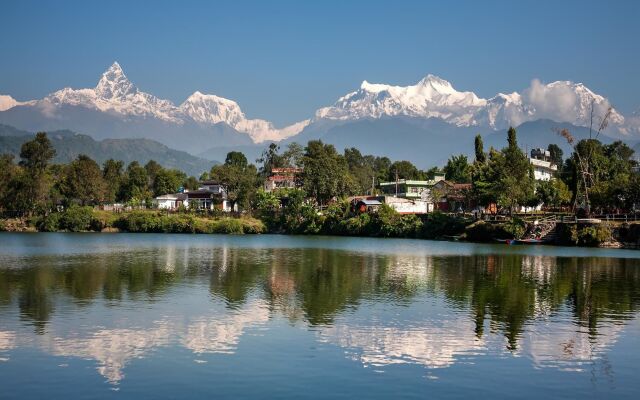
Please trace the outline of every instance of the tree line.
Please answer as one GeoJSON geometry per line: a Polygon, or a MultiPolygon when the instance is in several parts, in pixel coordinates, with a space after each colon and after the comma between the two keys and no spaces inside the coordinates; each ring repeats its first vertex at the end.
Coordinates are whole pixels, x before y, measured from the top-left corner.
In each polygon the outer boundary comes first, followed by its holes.
{"type": "Polygon", "coordinates": [[[298,168],[300,172],[297,177],[303,198],[310,199],[314,205],[326,205],[332,200],[354,195],[375,194],[378,182],[400,179],[427,180],[442,172],[449,181],[472,184],[472,189],[465,192],[469,204],[484,206],[495,204],[502,208],[512,210],[519,206],[581,206],[584,196],[577,196],[584,172],[584,159],[588,160],[589,205],[599,209],[616,208],[630,209],[640,202],[640,176],[636,171],[638,164],[633,157],[634,151],[620,140],[606,145],[596,139],[587,139],[577,142],[571,155],[565,160],[559,146],[551,143],[548,148],[552,161],[558,168],[555,179],[548,181],[536,181],[527,155],[518,147],[516,130],[510,127],[505,148],[498,150],[492,148],[485,152],[481,136],[475,138],[475,157],[471,163],[465,154],[451,156],[442,170],[436,167],[423,171],[407,160],[393,161],[384,156],[364,155],[356,148],[347,148],[341,154],[333,145],[317,140],[310,140],[305,147],[293,142],[284,149],[272,142],[253,164],[240,152],[229,152],[223,164],[216,165],[199,177],[188,176],[180,170],[163,168],[158,162],[152,160],[143,165],[135,161],[125,166],[123,162],[110,159],[101,166],[86,155],[80,155],[69,164],[51,164],[55,151],[45,132],[38,133],[34,139],[23,144],[18,162],[10,155],[0,155],[0,210],[29,215],[47,213],[60,205],[92,205],[117,202],[135,205],[149,205],[152,198],[163,194],[174,193],[181,188],[195,191],[201,180],[211,179],[225,186],[230,201],[249,211],[264,203],[260,189],[273,168],[298,168]]]}

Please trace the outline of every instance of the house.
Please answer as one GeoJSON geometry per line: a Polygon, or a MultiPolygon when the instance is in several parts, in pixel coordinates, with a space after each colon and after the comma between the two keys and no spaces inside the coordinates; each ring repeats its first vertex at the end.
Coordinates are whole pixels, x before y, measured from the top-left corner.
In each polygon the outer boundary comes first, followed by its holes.
{"type": "Polygon", "coordinates": [[[271,173],[264,182],[264,191],[269,192],[280,189],[292,189],[301,187],[300,176],[302,172],[302,168],[293,168],[289,167],[287,168],[272,168],[271,173]]]}
{"type": "Polygon", "coordinates": [[[153,203],[155,207],[159,209],[174,210],[178,208],[183,204],[186,199],[186,195],[183,193],[177,193],[173,194],[167,194],[159,196],[153,199],[152,203],[153,203]]]}
{"type": "Polygon", "coordinates": [[[470,210],[475,206],[470,198],[470,193],[472,190],[472,183],[457,183],[445,180],[441,180],[434,185],[431,190],[435,206],[438,210],[451,212],[466,211],[470,210]]]}
{"type": "Polygon", "coordinates": [[[352,200],[353,209],[360,213],[369,213],[377,211],[382,204],[379,200],[371,198],[356,198],[352,200]]]}
{"type": "Polygon", "coordinates": [[[362,213],[367,212],[367,213],[377,211],[382,204],[386,204],[400,214],[425,214],[433,210],[433,207],[426,201],[418,199],[410,199],[391,196],[365,196],[361,197],[353,197],[351,203],[354,211],[362,213]]]}
{"type": "Polygon", "coordinates": [[[529,160],[533,167],[535,180],[542,181],[548,181],[552,179],[557,171],[558,167],[552,161],[550,152],[541,148],[531,149],[531,156],[529,160]]]}
{"type": "Polygon", "coordinates": [[[153,199],[154,206],[160,209],[172,210],[176,210],[182,205],[189,209],[204,211],[211,211],[218,209],[227,212],[234,211],[238,211],[237,204],[232,207],[230,202],[227,198],[227,194],[224,185],[214,181],[208,180],[200,182],[199,189],[192,191],[185,190],[181,193],[167,194],[159,196],[153,199]]]}
{"type": "Polygon", "coordinates": [[[403,179],[392,182],[383,182],[378,185],[383,194],[390,195],[401,198],[416,199],[427,200],[429,195],[429,189],[434,186],[438,182],[443,181],[445,178],[444,174],[436,174],[433,180],[407,180],[403,179]]]}

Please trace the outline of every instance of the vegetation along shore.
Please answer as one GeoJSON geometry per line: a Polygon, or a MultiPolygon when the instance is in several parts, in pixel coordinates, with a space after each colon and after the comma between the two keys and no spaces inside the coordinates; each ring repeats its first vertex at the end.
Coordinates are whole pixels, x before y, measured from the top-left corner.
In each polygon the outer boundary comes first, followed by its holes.
{"type": "Polygon", "coordinates": [[[480,135],[475,140],[475,158],[470,162],[465,155],[453,155],[444,167],[421,170],[409,161],[393,161],[386,157],[361,154],[355,147],[340,153],[334,147],[317,140],[309,141],[305,147],[293,142],[284,150],[274,143],[269,145],[254,165],[240,152],[229,152],[224,162],[194,178],[175,168],[167,169],[154,160],[143,165],[110,159],[101,164],[82,154],[69,164],[54,164],[55,151],[45,132],[22,144],[18,162],[9,155],[0,156],[0,230],[21,231],[221,233],[240,234],[279,233],[464,240],[476,242],[543,243],[564,245],[638,247],[640,236],[637,208],[640,203],[640,176],[633,150],[622,142],[603,144],[595,138],[574,143],[570,131],[558,131],[558,140],[566,140],[575,150],[565,159],[559,145],[552,143],[545,149],[533,149],[530,156],[518,146],[516,131],[510,128],[505,148],[485,152],[480,135]]]}

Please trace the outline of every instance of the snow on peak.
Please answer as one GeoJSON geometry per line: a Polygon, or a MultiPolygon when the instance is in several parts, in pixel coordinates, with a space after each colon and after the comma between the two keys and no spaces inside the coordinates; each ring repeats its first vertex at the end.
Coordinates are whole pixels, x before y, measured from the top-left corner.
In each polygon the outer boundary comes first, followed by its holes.
{"type": "Polygon", "coordinates": [[[196,91],[183,102],[179,107],[180,111],[198,123],[205,123],[215,124],[223,122],[229,125],[238,131],[247,133],[255,143],[271,140],[278,141],[294,135],[300,132],[310,122],[307,120],[279,129],[275,128],[271,122],[260,119],[247,119],[245,115],[238,104],[234,101],[214,95],[204,94],[198,91],[196,91]]]}
{"type": "Polygon", "coordinates": [[[383,116],[389,116],[404,115],[416,117],[436,117],[457,125],[476,124],[473,120],[473,114],[477,108],[485,105],[486,100],[478,98],[473,92],[459,92],[447,81],[434,75],[429,74],[414,85],[404,87],[370,83],[365,80],[358,91],[350,93],[340,98],[333,106],[323,108],[317,111],[315,118],[320,119],[325,118],[330,119],[345,120],[365,118],[379,118],[383,116]]]}
{"type": "Polygon", "coordinates": [[[137,89],[128,79],[124,73],[118,62],[114,62],[103,74],[95,89],[96,95],[104,99],[123,99],[130,95],[135,95],[137,89]]]}
{"type": "MultiPolygon", "coordinates": [[[[429,74],[414,85],[406,86],[395,86],[384,84],[373,84],[363,80],[359,90],[341,97],[332,106],[319,109],[314,119],[352,120],[364,118],[376,118],[401,115],[422,118],[440,118],[446,122],[460,126],[488,126],[495,129],[501,129],[511,125],[516,126],[524,122],[544,118],[585,126],[589,125],[592,103],[595,110],[594,115],[603,115],[610,106],[608,100],[592,91],[582,84],[568,81],[560,81],[544,84],[537,80],[532,81],[531,85],[521,93],[515,92],[508,94],[500,93],[489,99],[478,97],[474,92],[462,92],[455,89],[451,83],[435,75],[429,74]]],[[[625,118],[614,110],[609,121],[616,126],[623,126],[625,118]]]]}

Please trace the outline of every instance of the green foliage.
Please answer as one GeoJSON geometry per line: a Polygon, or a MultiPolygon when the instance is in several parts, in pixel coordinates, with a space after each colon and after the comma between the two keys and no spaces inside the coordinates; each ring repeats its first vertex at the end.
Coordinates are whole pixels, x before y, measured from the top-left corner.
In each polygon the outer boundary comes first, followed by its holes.
{"type": "Polygon", "coordinates": [[[79,232],[91,230],[93,218],[93,208],[86,206],[74,206],[68,207],[61,215],[59,222],[59,229],[66,230],[72,232],[79,232]]]}
{"type": "Polygon", "coordinates": [[[33,140],[24,143],[21,148],[20,156],[22,160],[20,164],[35,174],[40,174],[44,172],[49,162],[55,156],[56,152],[47,136],[45,132],[38,132],[33,140]]]}
{"type": "Polygon", "coordinates": [[[115,226],[124,231],[141,233],[219,233],[232,234],[255,233],[263,233],[266,229],[264,225],[261,221],[250,218],[232,218],[228,217],[219,219],[200,218],[190,214],[167,214],[159,212],[137,211],[123,215],[113,223],[115,226]]]}
{"type": "Polygon", "coordinates": [[[345,158],[338,153],[333,145],[325,144],[318,140],[313,140],[308,142],[302,161],[304,170],[303,173],[304,189],[309,195],[313,196],[318,203],[325,204],[334,197],[340,196],[349,195],[353,189],[353,180],[349,178],[348,166],[345,158]]]}
{"type": "Polygon", "coordinates": [[[85,155],[79,155],[77,159],[72,162],[64,168],[63,176],[58,185],[60,192],[68,201],[77,200],[83,205],[92,204],[98,204],[104,201],[106,194],[106,185],[104,181],[102,172],[99,166],[96,162],[85,155]]]}
{"type": "Polygon", "coordinates": [[[445,176],[447,180],[459,183],[467,183],[471,181],[471,169],[468,163],[468,160],[466,155],[461,154],[457,156],[454,155],[450,158],[444,168],[445,176]]]}
{"type": "Polygon", "coordinates": [[[482,221],[478,221],[466,227],[464,236],[468,241],[475,242],[492,242],[496,239],[508,239],[513,238],[513,235],[505,230],[503,226],[498,224],[494,224],[482,221]]]}
{"type": "Polygon", "coordinates": [[[475,158],[475,162],[483,164],[486,160],[486,153],[485,155],[484,150],[483,141],[481,135],[478,134],[475,138],[474,140],[475,158]]]}
{"type": "Polygon", "coordinates": [[[41,218],[36,224],[37,230],[44,232],[55,232],[61,230],[60,225],[61,213],[51,213],[41,218]]]}
{"type": "Polygon", "coordinates": [[[606,225],[602,224],[596,224],[598,225],[585,226],[578,230],[577,235],[577,244],[581,246],[585,246],[596,247],[605,242],[611,239],[611,230],[606,225]]]}
{"type": "Polygon", "coordinates": [[[248,164],[246,157],[240,152],[234,152],[227,153],[225,164],[214,166],[210,172],[210,178],[218,182],[224,186],[227,193],[228,200],[234,205],[238,203],[244,208],[248,209],[253,201],[257,187],[259,184],[257,170],[253,164],[248,164]]]}
{"type": "Polygon", "coordinates": [[[437,211],[428,215],[424,222],[421,237],[428,239],[437,239],[446,236],[450,236],[459,235],[463,233],[466,225],[466,221],[458,216],[454,215],[450,215],[437,211]]]}
{"type": "Polygon", "coordinates": [[[513,238],[517,239],[521,239],[526,232],[526,228],[527,228],[526,224],[522,219],[513,217],[507,222],[501,225],[501,228],[513,238]]]}

